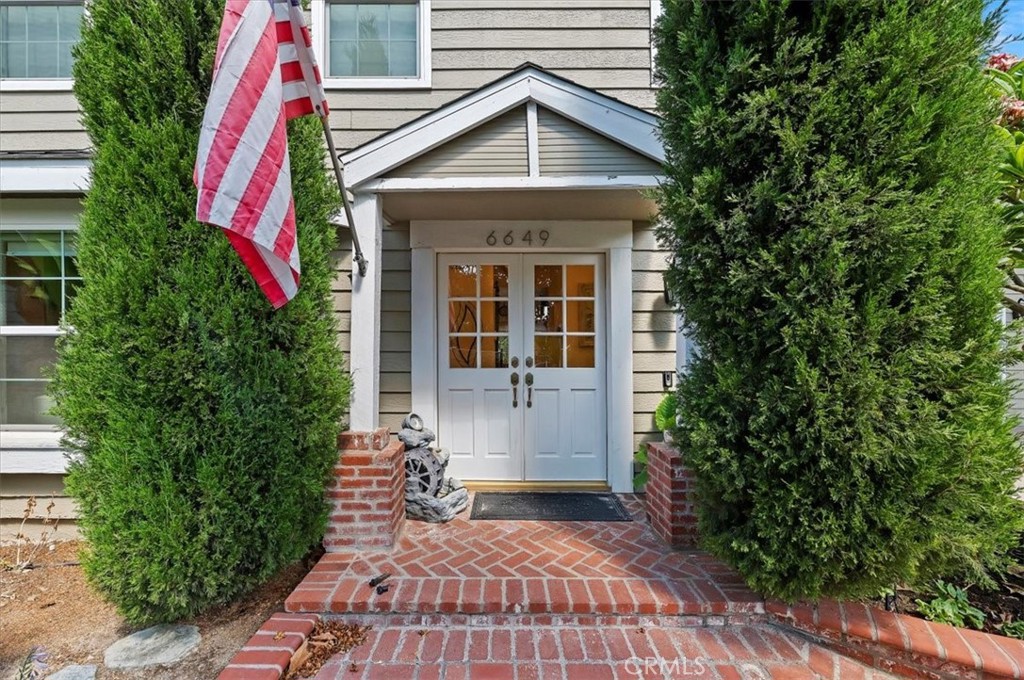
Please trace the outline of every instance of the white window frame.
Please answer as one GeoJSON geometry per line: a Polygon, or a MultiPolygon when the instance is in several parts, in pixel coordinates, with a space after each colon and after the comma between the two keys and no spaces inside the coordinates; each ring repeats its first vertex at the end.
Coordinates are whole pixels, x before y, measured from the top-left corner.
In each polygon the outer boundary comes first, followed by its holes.
{"type": "MultiPolygon", "coordinates": [[[[69,92],[73,90],[74,78],[0,78],[0,92],[24,92],[57,91],[69,92]]],[[[33,2],[33,0],[17,0],[19,1],[4,4],[24,5],[39,4],[82,4],[88,14],[87,0],[63,0],[59,2],[33,2]]]]}
{"type": "Polygon", "coordinates": [[[329,77],[327,57],[327,27],[328,23],[327,8],[330,0],[311,0],[311,26],[314,51],[323,75],[323,85],[327,89],[362,90],[404,89],[429,89],[431,85],[431,0],[418,0],[418,51],[419,73],[417,77],[329,77]]]}

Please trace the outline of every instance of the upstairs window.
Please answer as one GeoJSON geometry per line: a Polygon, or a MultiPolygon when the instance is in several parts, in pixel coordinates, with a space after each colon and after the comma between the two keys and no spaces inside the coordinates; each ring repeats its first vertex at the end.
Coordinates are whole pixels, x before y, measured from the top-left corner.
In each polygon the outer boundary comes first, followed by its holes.
{"type": "Polygon", "coordinates": [[[359,89],[429,87],[430,54],[429,39],[430,0],[315,0],[313,4],[313,35],[323,66],[326,86],[359,89]]]}
{"type": "Polygon", "coordinates": [[[81,3],[28,2],[5,2],[0,0],[0,78],[24,80],[70,79],[72,75],[72,48],[80,39],[80,25],[84,11],[81,3]]]}

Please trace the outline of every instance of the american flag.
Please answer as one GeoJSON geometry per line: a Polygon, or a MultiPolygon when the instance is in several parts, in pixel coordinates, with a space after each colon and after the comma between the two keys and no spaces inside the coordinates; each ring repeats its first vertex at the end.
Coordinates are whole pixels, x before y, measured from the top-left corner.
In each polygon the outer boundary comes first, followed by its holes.
{"type": "Polygon", "coordinates": [[[287,142],[286,120],[314,113],[324,118],[329,111],[299,0],[227,0],[219,37],[211,89],[201,129],[194,180],[198,190],[196,220],[223,228],[231,243],[275,309],[282,306],[295,296],[301,276],[287,142]]]}

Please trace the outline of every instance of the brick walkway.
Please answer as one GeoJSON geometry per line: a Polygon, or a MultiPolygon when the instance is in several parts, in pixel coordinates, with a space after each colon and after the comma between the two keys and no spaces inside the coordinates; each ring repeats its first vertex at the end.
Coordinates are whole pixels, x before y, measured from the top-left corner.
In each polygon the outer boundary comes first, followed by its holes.
{"type": "Polygon", "coordinates": [[[393,550],[340,552],[325,555],[285,602],[288,613],[309,612],[374,626],[365,644],[328,662],[317,679],[464,680],[571,680],[707,678],[717,680],[819,679],[838,680],[892,677],[811,643],[798,633],[769,625],[762,599],[746,587],[734,571],[704,552],[671,550],[649,527],[642,502],[634,496],[622,497],[634,522],[468,521],[469,511],[444,526],[409,521],[393,550]],[[378,596],[367,580],[386,571],[390,590],[378,596]]]}
{"type": "Polygon", "coordinates": [[[389,623],[386,616],[359,619],[375,625],[366,643],[349,653],[334,657],[317,676],[315,680],[551,680],[640,680],[701,678],[719,680],[819,679],[840,680],[886,679],[893,677],[811,644],[799,636],[766,626],[688,627],[590,622],[584,625],[536,625],[529,621],[481,622],[477,625],[389,623]]]}
{"type": "Polygon", "coordinates": [[[646,522],[643,504],[634,496],[623,497],[636,522],[468,521],[469,510],[444,526],[409,521],[395,549],[385,552],[345,552],[326,555],[287,600],[288,612],[345,613],[387,612],[496,613],[724,615],[730,616],[763,613],[763,603],[732,570],[703,552],[674,551],[656,536],[646,522]],[[366,585],[369,578],[384,572],[392,573],[390,591],[380,596],[366,585]]]}

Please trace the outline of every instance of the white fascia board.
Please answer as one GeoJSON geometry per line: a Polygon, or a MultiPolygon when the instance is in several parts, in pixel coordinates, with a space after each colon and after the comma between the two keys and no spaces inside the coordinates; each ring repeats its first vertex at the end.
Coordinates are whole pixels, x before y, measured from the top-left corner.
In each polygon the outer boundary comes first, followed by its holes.
{"type": "Polygon", "coordinates": [[[454,109],[442,108],[408,126],[400,128],[380,139],[350,152],[342,157],[348,185],[355,187],[388,171],[524,103],[529,98],[529,84],[523,80],[510,83],[502,83],[503,87],[483,97],[473,99],[454,109]]]}
{"type": "Polygon", "coordinates": [[[658,187],[664,177],[651,175],[620,176],[582,175],[578,176],[501,177],[410,178],[388,178],[371,181],[360,187],[360,191],[383,193],[392,192],[444,191],[526,190],[545,189],[557,190],[564,189],[641,189],[658,187]]]}
{"type": "Polygon", "coordinates": [[[571,84],[534,68],[526,68],[444,107],[343,155],[342,159],[350,185],[355,187],[411,160],[528,101],[535,101],[547,108],[658,162],[664,162],[664,150],[658,135],[658,117],[612,99],[592,90],[571,84]]]}
{"type": "Polygon", "coordinates": [[[40,160],[10,160],[0,160],[0,193],[85,193],[90,185],[90,161],[86,160],[63,159],[50,161],[40,160]]]}

